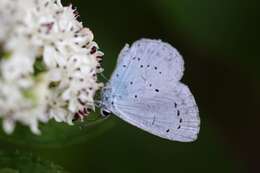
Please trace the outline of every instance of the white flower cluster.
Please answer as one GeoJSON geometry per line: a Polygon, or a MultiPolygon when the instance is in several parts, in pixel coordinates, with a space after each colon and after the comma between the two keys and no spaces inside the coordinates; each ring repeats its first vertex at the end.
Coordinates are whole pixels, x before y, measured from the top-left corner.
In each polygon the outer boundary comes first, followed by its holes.
{"type": "Polygon", "coordinates": [[[1,0],[0,3],[0,103],[0,116],[3,120],[3,127],[6,133],[12,133],[17,121],[30,127],[33,133],[40,134],[38,127],[38,122],[46,122],[52,118],[59,122],[65,122],[71,125],[74,118],[82,118],[89,113],[90,109],[94,109],[93,99],[95,92],[103,85],[97,82],[96,74],[102,71],[99,62],[104,54],[98,50],[98,46],[93,40],[93,34],[88,28],[84,28],[81,22],[77,21],[77,15],[75,11],[71,6],[65,7],[61,4],[60,0],[1,0]]]}

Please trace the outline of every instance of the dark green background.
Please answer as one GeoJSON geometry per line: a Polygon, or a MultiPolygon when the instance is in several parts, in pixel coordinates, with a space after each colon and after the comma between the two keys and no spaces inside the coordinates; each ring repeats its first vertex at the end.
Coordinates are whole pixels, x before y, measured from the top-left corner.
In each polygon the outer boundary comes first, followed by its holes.
{"type": "Polygon", "coordinates": [[[9,152],[18,150],[24,152],[31,153],[36,156],[61,166],[66,170],[73,173],[84,172],[120,173],[125,172],[176,172],[235,173],[259,172],[259,146],[260,94],[259,19],[257,15],[259,3],[253,1],[231,0],[202,0],[198,1],[190,0],[101,0],[78,0],[70,1],[66,0],[66,4],[73,3],[77,8],[80,14],[80,20],[94,32],[95,38],[101,49],[105,54],[103,65],[105,69],[104,74],[109,77],[115,66],[117,55],[126,42],[130,43],[142,37],[153,38],[159,38],[170,43],[180,51],[186,62],[186,70],[183,80],[191,89],[197,101],[200,110],[201,124],[201,130],[198,140],[193,143],[186,143],[172,142],[155,137],[124,122],[114,116],[92,127],[81,127],[82,124],[78,124],[74,127],[67,127],[63,125],[54,125],[54,132],[46,130],[45,138],[30,141],[31,137],[28,130],[20,134],[16,132],[15,136],[7,137],[2,134],[0,149],[9,152]]]}

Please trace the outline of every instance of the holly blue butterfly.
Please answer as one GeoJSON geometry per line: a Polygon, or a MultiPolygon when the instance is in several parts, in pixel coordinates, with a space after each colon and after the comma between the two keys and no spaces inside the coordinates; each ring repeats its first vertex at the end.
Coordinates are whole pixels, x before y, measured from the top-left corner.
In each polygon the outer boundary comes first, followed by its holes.
{"type": "Polygon", "coordinates": [[[101,109],[101,115],[106,116],[112,113],[129,123],[152,134],[156,135],[160,137],[175,141],[188,142],[196,140],[200,127],[199,111],[194,98],[191,92],[187,86],[180,82],[184,71],[184,62],[182,57],[175,48],[169,44],[158,40],[142,39],[133,43],[131,47],[127,45],[122,49],[119,55],[117,65],[109,81],[102,90],[101,109]]]}

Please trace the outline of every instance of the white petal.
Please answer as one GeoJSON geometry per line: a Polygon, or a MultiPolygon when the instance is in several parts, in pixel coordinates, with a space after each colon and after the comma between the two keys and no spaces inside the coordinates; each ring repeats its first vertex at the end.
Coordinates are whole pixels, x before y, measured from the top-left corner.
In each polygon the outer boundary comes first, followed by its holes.
{"type": "Polygon", "coordinates": [[[38,127],[38,122],[34,121],[36,122],[33,122],[30,126],[31,130],[34,134],[39,135],[41,134],[41,132],[38,127]]]}
{"type": "Polygon", "coordinates": [[[54,50],[55,49],[49,46],[45,46],[43,55],[44,63],[49,67],[56,67],[56,62],[55,57],[56,51],[54,50]]]}
{"type": "Polygon", "coordinates": [[[62,73],[60,69],[52,69],[49,73],[49,77],[50,81],[60,81],[62,78],[62,73]]]}
{"type": "Polygon", "coordinates": [[[72,90],[68,89],[64,91],[62,95],[62,98],[65,100],[69,100],[71,97],[71,91],[72,90]]]}
{"type": "Polygon", "coordinates": [[[78,108],[78,102],[75,98],[71,98],[69,101],[69,105],[68,109],[72,112],[76,112],[78,108]]]}
{"type": "Polygon", "coordinates": [[[14,131],[15,125],[14,121],[9,119],[5,119],[3,122],[3,127],[4,131],[8,134],[10,134],[14,131]]]}

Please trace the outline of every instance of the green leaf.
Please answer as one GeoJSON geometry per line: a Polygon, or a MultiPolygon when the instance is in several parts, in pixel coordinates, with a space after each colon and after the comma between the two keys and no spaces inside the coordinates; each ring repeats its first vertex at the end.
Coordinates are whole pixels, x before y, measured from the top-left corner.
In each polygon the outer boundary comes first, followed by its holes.
{"type": "Polygon", "coordinates": [[[43,160],[40,159],[30,154],[24,153],[19,152],[17,151],[13,153],[1,152],[0,150],[0,173],[64,173],[68,172],[66,171],[61,167],[56,165],[51,162],[43,160]]]}

